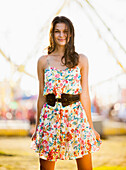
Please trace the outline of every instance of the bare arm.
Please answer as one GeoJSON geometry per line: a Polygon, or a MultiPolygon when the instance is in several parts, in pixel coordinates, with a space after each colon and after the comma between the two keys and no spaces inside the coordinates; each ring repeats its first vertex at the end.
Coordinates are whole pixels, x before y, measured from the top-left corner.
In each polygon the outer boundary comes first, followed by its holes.
{"type": "Polygon", "coordinates": [[[89,66],[87,57],[82,54],[80,54],[81,70],[81,78],[82,92],[80,96],[80,100],[82,104],[82,106],[83,106],[86,113],[87,118],[90,125],[92,129],[94,129],[91,116],[91,102],[89,94],[88,79],[88,74],[89,66]]]}
{"type": "Polygon", "coordinates": [[[37,110],[36,125],[36,130],[38,125],[39,124],[39,120],[42,107],[45,102],[45,97],[43,96],[44,84],[44,67],[43,66],[45,61],[44,60],[44,56],[43,56],[39,58],[37,65],[37,71],[39,83],[39,94],[37,102],[37,110]]]}

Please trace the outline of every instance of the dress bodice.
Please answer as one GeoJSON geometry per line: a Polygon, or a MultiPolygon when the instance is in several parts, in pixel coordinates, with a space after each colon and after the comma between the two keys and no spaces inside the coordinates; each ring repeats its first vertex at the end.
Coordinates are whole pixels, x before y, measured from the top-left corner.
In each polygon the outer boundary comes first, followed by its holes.
{"type": "Polygon", "coordinates": [[[60,98],[61,97],[61,93],[76,94],[77,94],[81,93],[82,89],[80,81],[81,79],[80,69],[79,66],[75,66],[74,68],[67,68],[63,70],[58,69],[50,66],[46,68],[44,72],[44,88],[43,95],[46,95],[50,93],[54,93],[56,96],[56,98],[60,98]]]}

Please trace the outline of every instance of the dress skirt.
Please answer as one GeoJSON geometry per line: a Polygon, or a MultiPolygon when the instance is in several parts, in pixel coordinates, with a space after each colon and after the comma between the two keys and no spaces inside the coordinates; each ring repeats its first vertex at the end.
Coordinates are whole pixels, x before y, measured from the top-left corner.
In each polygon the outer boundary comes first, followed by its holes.
{"type": "Polygon", "coordinates": [[[34,139],[33,140],[31,144],[31,148],[35,150],[39,155],[39,159],[40,158],[51,161],[57,161],[57,159],[64,160],[71,160],[76,159],[88,154],[88,152],[92,153],[99,150],[102,142],[101,139],[97,140],[93,130],[92,129],[89,124],[87,118],[85,111],[80,101],[76,102],[76,103],[63,107],[61,103],[56,101],[56,105],[53,107],[49,105],[46,103],[42,106],[39,122],[39,126],[38,124],[36,138],[34,139]]]}

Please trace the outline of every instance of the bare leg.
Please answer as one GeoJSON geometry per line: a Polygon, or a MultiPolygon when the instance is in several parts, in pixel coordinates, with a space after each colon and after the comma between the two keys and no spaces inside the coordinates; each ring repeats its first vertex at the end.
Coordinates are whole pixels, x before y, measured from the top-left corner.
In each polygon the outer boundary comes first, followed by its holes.
{"type": "Polygon", "coordinates": [[[87,153],[89,154],[85,155],[81,158],[76,159],[76,163],[77,163],[78,170],[92,170],[92,160],[91,153],[87,153]]]}
{"type": "Polygon", "coordinates": [[[54,170],[55,165],[55,161],[50,161],[39,158],[40,164],[40,170],[54,170]]]}

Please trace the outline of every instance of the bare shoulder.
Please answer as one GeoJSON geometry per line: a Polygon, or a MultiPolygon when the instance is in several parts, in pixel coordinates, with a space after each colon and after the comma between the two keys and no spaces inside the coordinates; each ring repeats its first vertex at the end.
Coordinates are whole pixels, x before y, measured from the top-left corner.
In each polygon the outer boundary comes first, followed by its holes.
{"type": "Polygon", "coordinates": [[[47,55],[41,55],[43,56],[39,57],[37,64],[38,64],[38,67],[40,67],[44,69],[47,61],[47,55]]]}
{"type": "Polygon", "coordinates": [[[82,69],[86,67],[88,67],[88,60],[87,56],[83,54],[79,54],[79,58],[80,68],[82,69]]]}

